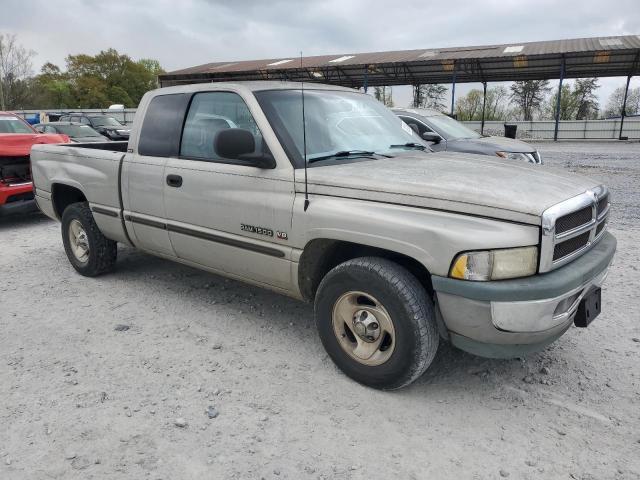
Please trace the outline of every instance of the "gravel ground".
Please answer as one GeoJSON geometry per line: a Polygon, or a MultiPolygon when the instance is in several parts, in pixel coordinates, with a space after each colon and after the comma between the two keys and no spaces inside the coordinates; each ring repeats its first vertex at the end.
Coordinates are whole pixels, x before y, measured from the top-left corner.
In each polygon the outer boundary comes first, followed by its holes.
{"type": "Polygon", "coordinates": [[[640,144],[538,144],[545,161],[604,180],[613,190],[615,204],[611,229],[619,241],[619,252],[603,292],[604,312],[589,329],[572,329],[549,349],[521,360],[486,360],[443,346],[430,370],[411,387],[388,394],[363,387],[341,375],[324,352],[314,329],[311,306],[122,247],[116,273],[93,279],[82,278],[71,269],[62,248],[58,224],[38,216],[0,222],[0,263],[4,276],[0,322],[0,479],[151,479],[230,478],[349,479],[394,478],[640,479],[640,319],[638,245],[640,238],[640,144]]]}

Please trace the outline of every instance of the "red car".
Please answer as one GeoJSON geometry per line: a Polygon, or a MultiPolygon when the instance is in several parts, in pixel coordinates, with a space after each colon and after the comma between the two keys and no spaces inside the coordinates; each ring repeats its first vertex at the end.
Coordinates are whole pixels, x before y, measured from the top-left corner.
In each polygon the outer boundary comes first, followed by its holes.
{"type": "Polygon", "coordinates": [[[36,209],[34,198],[29,159],[31,146],[35,144],[70,143],[68,135],[54,134],[40,134],[21,118],[11,113],[0,112],[0,216],[12,213],[19,213],[31,211],[36,209]]]}

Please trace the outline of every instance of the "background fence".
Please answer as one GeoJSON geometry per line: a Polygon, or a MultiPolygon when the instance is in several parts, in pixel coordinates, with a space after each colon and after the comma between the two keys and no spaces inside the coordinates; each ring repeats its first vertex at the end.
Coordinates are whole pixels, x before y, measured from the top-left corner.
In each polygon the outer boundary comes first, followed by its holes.
{"type": "MultiPolygon", "coordinates": [[[[558,139],[565,140],[581,140],[618,139],[620,132],[620,119],[572,121],[559,121],[558,139]]],[[[553,140],[555,123],[552,119],[547,121],[510,121],[506,123],[517,125],[517,137],[524,140],[529,139],[553,140]]],[[[103,113],[114,117],[125,124],[132,124],[137,109],[112,110],[108,109],[77,109],[75,110],[55,110],[43,111],[49,113],[66,113],[71,112],[94,113],[103,113]]],[[[634,140],[640,139],[640,116],[625,117],[622,135],[634,140]]],[[[504,136],[504,121],[485,121],[484,135],[491,135],[504,136]]],[[[42,112],[37,110],[14,111],[14,112],[28,119],[42,112]]],[[[481,121],[466,121],[466,125],[479,132],[481,125],[481,121]]]]}
{"type": "MultiPolygon", "coordinates": [[[[600,139],[618,139],[620,134],[620,119],[601,120],[559,121],[558,139],[573,139],[577,140],[600,139]]],[[[505,123],[517,125],[517,138],[525,139],[554,139],[555,121],[548,121],[510,121],[505,123]]],[[[640,116],[625,117],[622,135],[632,139],[640,139],[640,116]]],[[[504,135],[504,121],[485,121],[484,135],[504,135]]],[[[480,133],[481,121],[462,122],[480,133]]]]}

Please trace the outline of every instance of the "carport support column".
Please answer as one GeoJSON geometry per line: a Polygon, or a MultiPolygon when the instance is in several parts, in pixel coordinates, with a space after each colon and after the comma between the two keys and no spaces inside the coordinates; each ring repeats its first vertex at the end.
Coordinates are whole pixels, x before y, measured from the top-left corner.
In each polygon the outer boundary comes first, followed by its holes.
{"type": "Polygon", "coordinates": [[[420,94],[421,90],[421,85],[419,84],[414,84],[413,87],[413,107],[416,108],[420,108],[421,102],[420,94]]]}
{"type": "Polygon", "coordinates": [[[554,141],[557,141],[558,135],[559,122],[561,101],[562,90],[562,86],[565,72],[565,58],[563,57],[561,66],[559,83],[557,99],[556,106],[556,113],[554,133],[554,141]]]}
{"type": "Polygon", "coordinates": [[[487,83],[483,81],[483,105],[482,110],[481,131],[481,135],[483,135],[484,134],[485,118],[486,96],[487,88],[487,83]]]}
{"type": "Polygon", "coordinates": [[[626,105],[628,93],[630,82],[632,76],[630,74],[627,78],[624,96],[623,99],[623,103],[621,113],[621,119],[619,135],[619,140],[623,139],[622,135],[623,131],[624,120],[626,115],[626,105]]]}
{"type": "Polygon", "coordinates": [[[451,107],[451,111],[450,113],[452,117],[454,114],[455,95],[456,79],[456,64],[454,61],[453,68],[452,86],[451,107]]]}

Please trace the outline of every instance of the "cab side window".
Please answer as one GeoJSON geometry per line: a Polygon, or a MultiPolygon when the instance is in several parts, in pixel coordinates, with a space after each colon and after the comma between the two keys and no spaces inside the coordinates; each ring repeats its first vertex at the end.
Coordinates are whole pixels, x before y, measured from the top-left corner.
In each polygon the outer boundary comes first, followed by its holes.
{"type": "Polygon", "coordinates": [[[217,132],[226,129],[237,128],[247,130],[253,134],[256,147],[254,153],[265,152],[261,133],[246,104],[239,95],[229,92],[202,92],[194,95],[192,99],[184,125],[180,149],[180,157],[208,161],[216,161],[228,163],[236,163],[219,155],[214,148],[214,142],[217,132]]]}
{"type": "Polygon", "coordinates": [[[88,125],[92,125],[87,117],[80,117],[80,122],[83,124],[88,125]]]}

